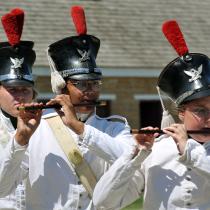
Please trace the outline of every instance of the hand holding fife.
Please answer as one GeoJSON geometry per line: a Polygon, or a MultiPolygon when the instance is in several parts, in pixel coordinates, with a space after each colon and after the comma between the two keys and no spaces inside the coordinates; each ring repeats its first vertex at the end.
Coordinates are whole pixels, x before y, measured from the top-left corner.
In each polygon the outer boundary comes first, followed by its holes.
{"type": "Polygon", "coordinates": [[[78,134],[78,135],[83,133],[84,129],[84,124],[77,119],[74,106],[71,101],[71,100],[70,96],[65,94],[60,94],[62,95],[57,95],[55,98],[50,100],[46,105],[52,105],[57,104],[61,105],[62,109],[56,109],[57,112],[61,118],[64,124],[70,128],[76,133],[78,134]]]}
{"type": "MultiPolygon", "coordinates": [[[[17,126],[17,131],[15,135],[15,139],[19,145],[27,145],[30,139],[30,138],[37,128],[41,120],[42,110],[36,110],[20,110],[19,112],[17,126]]],[[[27,103],[29,104],[24,104],[25,107],[32,106],[42,106],[42,103],[27,103]]],[[[22,104],[21,104],[22,106],[24,105],[22,104]]]]}
{"type": "MultiPolygon", "coordinates": [[[[139,150],[143,149],[144,150],[150,150],[152,148],[154,141],[154,139],[160,134],[158,133],[152,133],[146,134],[138,133],[140,134],[135,134],[133,135],[138,145],[139,150]]],[[[150,127],[146,127],[141,129],[142,130],[150,130],[154,131],[159,129],[157,128],[150,127]]]]}
{"type": "Polygon", "coordinates": [[[176,144],[180,154],[183,154],[184,152],[188,137],[186,128],[185,128],[184,124],[172,124],[172,125],[163,129],[164,133],[168,134],[169,136],[173,137],[174,140],[176,144]]]}

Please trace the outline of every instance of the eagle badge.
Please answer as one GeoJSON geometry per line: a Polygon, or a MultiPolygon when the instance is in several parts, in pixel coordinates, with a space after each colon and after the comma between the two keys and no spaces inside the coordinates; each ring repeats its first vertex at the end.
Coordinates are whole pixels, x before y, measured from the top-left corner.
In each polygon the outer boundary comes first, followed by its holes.
{"type": "Polygon", "coordinates": [[[191,82],[195,81],[200,78],[201,78],[202,69],[202,65],[199,65],[201,66],[197,68],[199,69],[195,69],[193,68],[188,71],[184,71],[184,73],[190,77],[189,82],[191,82]]]}
{"type": "Polygon", "coordinates": [[[22,67],[23,61],[24,63],[24,58],[19,59],[17,58],[10,58],[10,59],[12,63],[11,69],[14,70],[22,67]]]}

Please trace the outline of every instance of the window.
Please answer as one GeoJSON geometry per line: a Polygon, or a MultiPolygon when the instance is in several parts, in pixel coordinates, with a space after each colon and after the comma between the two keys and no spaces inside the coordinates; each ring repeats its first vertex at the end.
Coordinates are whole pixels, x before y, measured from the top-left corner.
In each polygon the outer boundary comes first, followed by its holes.
{"type": "Polygon", "coordinates": [[[147,127],[147,126],[160,127],[161,123],[162,113],[162,108],[160,102],[161,101],[155,100],[144,100],[146,101],[141,100],[139,105],[140,115],[140,128],[147,127]]]}

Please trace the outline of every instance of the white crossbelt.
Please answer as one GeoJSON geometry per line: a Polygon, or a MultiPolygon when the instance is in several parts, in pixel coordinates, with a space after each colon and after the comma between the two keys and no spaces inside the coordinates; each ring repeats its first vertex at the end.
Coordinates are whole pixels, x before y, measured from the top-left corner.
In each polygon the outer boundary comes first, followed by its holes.
{"type": "Polygon", "coordinates": [[[52,116],[54,117],[46,118],[46,119],[52,130],[60,146],[64,152],[71,164],[73,166],[78,177],[88,193],[90,198],[92,198],[94,188],[96,184],[96,178],[90,167],[86,161],[83,157],[81,151],[80,151],[78,146],[75,142],[73,138],[67,128],[63,123],[60,117],[58,116],[52,116]]]}

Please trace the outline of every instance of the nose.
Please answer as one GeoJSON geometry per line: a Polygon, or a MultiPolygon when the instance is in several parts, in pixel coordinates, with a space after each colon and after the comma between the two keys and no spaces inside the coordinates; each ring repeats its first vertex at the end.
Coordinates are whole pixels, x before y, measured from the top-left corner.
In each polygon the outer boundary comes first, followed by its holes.
{"type": "Polygon", "coordinates": [[[89,83],[87,83],[87,87],[88,89],[92,89],[92,91],[95,87],[95,84],[91,82],[89,83]]]}
{"type": "Polygon", "coordinates": [[[210,119],[210,110],[208,110],[205,115],[205,119],[209,121],[210,119]]]}
{"type": "Polygon", "coordinates": [[[93,92],[94,92],[94,87],[90,84],[86,84],[86,86],[84,90],[83,91],[84,93],[93,92]]]}
{"type": "Polygon", "coordinates": [[[16,100],[21,103],[25,102],[24,101],[24,97],[25,98],[23,94],[18,94],[15,96],[15,100],[16,100]]]}
{"type": "Polygon", "coordinates": [[[204,126],[204,127],[208,127],[209,129],[210,125],[210,111],[207,113],[206,113],[205,117],[203,118],[204,122],[203,120],[204,126]]]}
{"type": "Polygon", "coordinates": [[[95,98],[95,93],[92,91],[84,91],[83,94],[84,99],[88,100],[92,100],[92,98],[95,98]]]}

